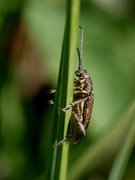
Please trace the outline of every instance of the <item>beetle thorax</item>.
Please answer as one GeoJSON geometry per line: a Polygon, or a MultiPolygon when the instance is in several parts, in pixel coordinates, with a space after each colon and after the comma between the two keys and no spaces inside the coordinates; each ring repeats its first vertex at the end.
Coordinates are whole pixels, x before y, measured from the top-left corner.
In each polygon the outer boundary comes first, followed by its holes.
{"type": "Polygon", "coordinates": [[[89,75],[88,75],[86,70],[79,70],[75,71],[75,74],[77,78],[75,84],[75,90],[77,90],[76,94],[77,92],[80,93],[89,94],[91,92],[92,84],[91,80],[90,79],[89,75]]]}

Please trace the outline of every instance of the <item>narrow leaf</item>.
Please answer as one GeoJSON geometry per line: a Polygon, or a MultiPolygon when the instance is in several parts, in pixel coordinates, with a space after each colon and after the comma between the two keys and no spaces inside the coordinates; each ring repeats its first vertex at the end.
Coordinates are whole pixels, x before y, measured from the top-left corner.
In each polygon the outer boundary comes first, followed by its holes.
{"type": "Polygon", "coordinates": [[[68,143],[65,143],[61,146],[56,146],[58,142],[62,140],[66,135],[69,121],[71,113],[71,110],[65,113],[60,109],[67,106],[72,102],[73,92],[74,70],[74,59],[76,51],[76,45],[78,28],[79,10],[79,0],[67,0],[66,23],[64,37],[62,51],[61,60],[60,64],[58,81],[56,97],[55,105],[54,110],[54,116],[53,127],[52,138],[50,148],[49,162],[47,172],[47,180],[59,180],[64,180],[66,179],[68,156],[68,143]]]}
{"type": "Polygon", "coordinates": [[[130,123],[127,130],[124,134],[122,143],[120,144],[120,148],[118,152],[112,168],[109,176],[109,180],[121,180],[123,177],[128,161],[129,158],[134,144],[135,132],[135,108],[134,110],[130,119],[132,120],[128,120],[131,122],[130,123]]]}

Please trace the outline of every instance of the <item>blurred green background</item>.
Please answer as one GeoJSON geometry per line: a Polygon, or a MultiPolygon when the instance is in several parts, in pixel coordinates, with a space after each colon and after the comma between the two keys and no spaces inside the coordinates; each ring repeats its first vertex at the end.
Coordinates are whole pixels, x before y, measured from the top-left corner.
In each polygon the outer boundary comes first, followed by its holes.
{"type": "MultiPolygon", "coordinates": [[[[65,21],[65,0],[26,0],[0,0],[0,125],[1,129],[0,142],[0,179],[5,180],[35,179],[37,180],[44,179],[49,149],[49,142],[51,133],[53,105],[48,105],[48,100],[54,98],[53,95],[48,95],[46,90],[57,87],[57,81],[65,21]]],[[[109,172],[114,160],[119,144],[114,148],[107,150],[108,147],[113,147],[112,141],[108,141],[107,148],[101,151],[98,149],[98,153],[103,153],[104,157],[100,159],[95,158],[93,162],[87,163],[87,168],[82,168],[80,175],[79,172],[79,167],[82,162],[78,159],[86,154],[88,155],[84,158],[85,163],[99,147],[92,148],[96,142],[104,143],[101,137],[105,135],[107,137],[110,130],[120,117],[126,112],[128,107],[134,99],[135,85],[134,81],[135,73],[135,4],[134,0],[123,0],[119,1],[113,0],[82,0],[80,16],[80,24],[84,29],[84,39],[83,62],[84,66],[90,74],[93,82],[95,97],[94,107],[90,126],[87,133],[87,137],[83,138],[77,145],[71,144],[69,155],[69,160],[68,179],[72,180],[77,179],[102,180],[107,179],[109,172]]],[[[135,149],[133,148],[128,165],[124,174],[124,179],[129,180],[135,179],[135,158],[134,153],[135,149]]],[[[76,55],[76,68],[78,63],[76,55]]]]}

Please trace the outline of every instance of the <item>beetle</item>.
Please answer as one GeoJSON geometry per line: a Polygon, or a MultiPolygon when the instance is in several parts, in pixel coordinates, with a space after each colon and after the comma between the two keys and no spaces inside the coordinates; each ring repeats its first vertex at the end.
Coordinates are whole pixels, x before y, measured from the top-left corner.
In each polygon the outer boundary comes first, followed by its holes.
{"type": "Polygon", "coordinates": [[[90,119],[92,112],[94,100],[94,96],[93,87],[92,81],[86,69],[83,68],[82,61],[83,40],[83,29],[80,25],[79,27],[81,30],[81,40],[80,51],[78,47],[77,49],[79,62],[79,66],[77,70],[75,72],[74,84],[73,97],[73,101],[71,104],[64,108],[62,108],[62,111],[65,112],[72,108],[72,112],[68,127],[67,134],[65,138],[57,144],[59,145],[63,143],[63,142],[67,140],[72,139],[75,144],[80,138],[81,138],[86,135],[86,131],[88,127],[90,120],[90,119]]]}

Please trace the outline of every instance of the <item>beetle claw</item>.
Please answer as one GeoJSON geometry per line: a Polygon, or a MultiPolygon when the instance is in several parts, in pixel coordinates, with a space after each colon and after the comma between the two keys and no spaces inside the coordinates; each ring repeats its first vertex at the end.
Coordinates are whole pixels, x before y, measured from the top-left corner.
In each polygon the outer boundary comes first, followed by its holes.
{"type": "Polygon", "coordinates": [[[54,94],[56,91],[56,89],[51,89],[46,92],[49,94],[54,94]]]}
{"type": "Polygon", "coordinates": [[[56,144],[56,147],[63,145],[65,141],[66,143],[67,139],[66,137],[60,141],[56,144]]]}
{"type": "Polygon", "coordinates": [[[49,105],[53,105],[55,103],[54,100],[49,100],[48,103],[49,105]]]}
{"type": "Polygon", "coordinates": [[[64,108],[61,108],[62,111],[65,112],[69,110],[72,106],[71,104],[66,107],[64,108]]]}

